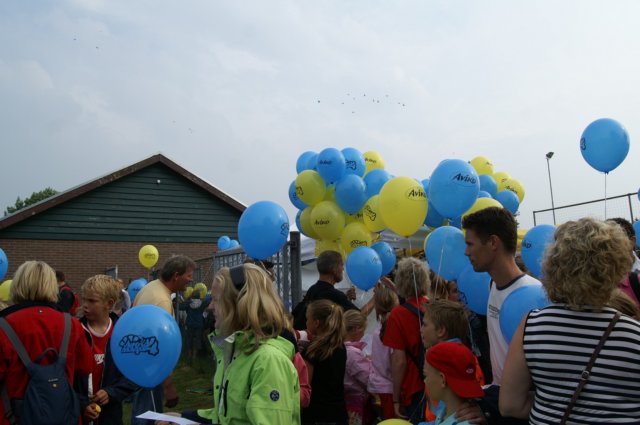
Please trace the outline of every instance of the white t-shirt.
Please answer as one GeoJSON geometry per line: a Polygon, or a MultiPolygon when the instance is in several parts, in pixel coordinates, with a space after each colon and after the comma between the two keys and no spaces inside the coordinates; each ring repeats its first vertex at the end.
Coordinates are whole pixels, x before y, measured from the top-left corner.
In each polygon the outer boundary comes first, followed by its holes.
{"type": "Polygon", "coordinates": [[[541,285],[540,281],[528,275],[523,274],[499,290],[494,281],[491,282],[491,286],[488,303],[487,312],[487,325],[490,344],[490,353],[493,376],[493,385],[500,385],[501,383],[503,369],[507,354],[509,345],[503,335],[500,326],[500,311],[505,300],[513,291],[523,286],[530,285],[541,285]]]}

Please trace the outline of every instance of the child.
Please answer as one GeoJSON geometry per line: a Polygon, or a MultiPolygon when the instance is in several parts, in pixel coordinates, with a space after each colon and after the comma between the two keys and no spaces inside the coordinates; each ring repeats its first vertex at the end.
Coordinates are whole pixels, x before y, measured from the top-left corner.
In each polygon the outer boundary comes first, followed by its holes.
{"type": "Polygon", "coordinates": [[[387,320],[392,309],[399,304],[398,296],[393,290],[385,286],[378,286],[374,292],[374,305],[378,324],[373,333],[371,345],[372,366],[371,373],[367,387],[368,392],[378,399],[381,410],[381,419],[390,419],[394,418],[393,394],[393,384],[391,374],[391,363],[390,358],[392,349],[385,346],[382,342],[387,320]]]}
{"type": "Polygon", "coordinates": [[[302,411],[302,424],[309,424],[332,423],[336,425],[346,425],[348,421],[344,393],[344,379],[346,363],[346,350],[344,344],[345,329],[342,308],[329,300],[319,300],[311,302],[308,306],[306,313],[307,331],[311,336],[311,342],[302,354],[308,368],[308,374],[312,389],[310,405],[302,411]]]}
{"type": "Polygon", "coordinates": [[[185,345],[188,362],[193,365],[198,354],[202,348],[204,321],[204,312],[208,305],[204,300],[205,294],[203,288],[195,288],[187,299],[183,302],[181,306],[186,312],[186,318],[185,323],[186,327],[185,334],[185,345]]]}
{"type": "Polygon", "coordinates": [[[349,425],[363,425],[367,424],[366,415],[367,411],[366,407],[368,399],[367,387],[368,381],[371,371],[371,360],[367,358],[363,350],[367,346],[365,342],[361,341],[366,329],[366,319],[363,314],[356,310],[349,310],[344,313],[344,317],[346,332],[345,344],[347,353],[346,369],[344,379],[344,386],[346,407],[349,418],[349,425]]]}
{"type": "Polygon", "coordinates": [[[459,342],[439,342],[427,351],[424,369],[426,390],[433,401],[443,401],[445,406],[435,419],[435,425],[470,425],[468,421],[457,421],[455,415],[460,405],[469,399],[483,397],[483,391],[476,378],[476,358],[466,346],[459,342]]]}
{"type": "Polygon", "coordinates": [[[81,306],[84,316],[81,320],[87,339],[91,345],[94,357],[94,366],[92,372],[87,380],[77,380],[78,384],[76,389],[79,394],[80,402],[83,414],[83,423],[93,422],[94,425],[123,425],[122,414],[122,401],[137,390],[137,386],[124,377],[113,362],[109,346],[109,341],[118,316],[111,312],[115,303],[120,298],[120,289],[114,279],[106,275],[96,275],[86,280],[81,287],[81,306]]]}

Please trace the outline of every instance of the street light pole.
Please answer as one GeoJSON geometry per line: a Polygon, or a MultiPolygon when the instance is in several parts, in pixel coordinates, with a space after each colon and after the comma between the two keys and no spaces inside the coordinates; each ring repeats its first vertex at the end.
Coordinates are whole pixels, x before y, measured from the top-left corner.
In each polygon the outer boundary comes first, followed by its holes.
{"type": "Polygon", "coordinates": [[[556,221],[555,210],[553,193],[551,176],[550,171],[550,165],[549,160],[553,157],[554,153],[555,152],[548,152],[546,155],[547,164],[549,180],[551,198],[552,208],[553,219],[554,225],[556,225],[556,221]]]}

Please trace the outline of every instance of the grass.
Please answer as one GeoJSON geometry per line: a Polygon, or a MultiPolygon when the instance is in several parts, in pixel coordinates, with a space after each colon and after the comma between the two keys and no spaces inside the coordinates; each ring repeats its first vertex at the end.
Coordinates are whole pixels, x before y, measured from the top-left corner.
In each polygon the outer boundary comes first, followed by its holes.
{"type": "MultiPolygon", "coordinates": [[[[211,354],[203,354],[191,365],[183,358],[180,359],[172,375],[173,382],[179,394],[179,402],[177,406],[171,409],[165,409],[165,411],[179,412],[187,410],[194,410],[200,408],[208,408],[213,407],[213,396],[205,391],[211,389],[214,370],[214,362],[211,354]]],[[[130,425],[131,409],[131,403],[124,403],[123,408],[123,420],[125,425],[130,425]]]]}

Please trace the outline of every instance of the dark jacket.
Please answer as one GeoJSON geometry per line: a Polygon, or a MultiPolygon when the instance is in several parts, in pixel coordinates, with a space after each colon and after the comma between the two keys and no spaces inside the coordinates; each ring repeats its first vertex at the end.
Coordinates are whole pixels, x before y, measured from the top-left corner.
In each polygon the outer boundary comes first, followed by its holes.
{"type": "Polygon", "coordinates": [[[292,312],[294,319],[294,329],[298,330],[302,330],[306,329],[306,310],[309,303],[316,300],[325,299],[329,300],[341,306],[345,312],[352,309],[359,310],[357,306],[354,305],[342,291],[338,290],[330,283],[320,280],[310,287],[302,301],[296,306],[292,312]]]}
{"type": "MultiPolygon", "coordinates": [[[[115,364],[112,357],[109,340],[106,347],[103,373],[101,381],[101,387],[93,390],[95,392],[103,388],[109,395],[109,403],[103,407],[98,419],[93,421],[93,425],[123,425],[123,419],[122,402],[140,388],[137,385],[127,379],[120,371],[115,364]]],[[[87,379],[76,380],[75,389],[80,400],[81,409],[82,413],[90,402],[88,396],[88,383],[87,379]]],[[[109,313],[113,322],[112,326],[115,326],[118,316],[114,313],[109,313]]],[[[90,345],[92,345],[91,335],[85,328],[85,335],[90,345]]],[[[81,321],[84,327],[88,322],[85,317],[81,321]]],[[[89,423],[84,420],[83,423],[89,423]]]]}

